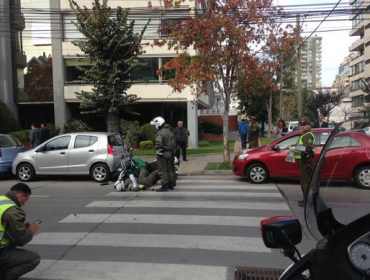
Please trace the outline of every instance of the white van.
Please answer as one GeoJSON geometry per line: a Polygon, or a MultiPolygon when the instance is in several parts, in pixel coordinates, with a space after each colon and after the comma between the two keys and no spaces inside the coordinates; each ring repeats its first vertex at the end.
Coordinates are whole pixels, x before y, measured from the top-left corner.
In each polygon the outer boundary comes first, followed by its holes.
{"type": "Polygon", "coordinates": [[[299,122],[297,121],[291,121],[290,123],[289,121],[288,129],[288,133],[290,133],[299,129],[299,122]]]}

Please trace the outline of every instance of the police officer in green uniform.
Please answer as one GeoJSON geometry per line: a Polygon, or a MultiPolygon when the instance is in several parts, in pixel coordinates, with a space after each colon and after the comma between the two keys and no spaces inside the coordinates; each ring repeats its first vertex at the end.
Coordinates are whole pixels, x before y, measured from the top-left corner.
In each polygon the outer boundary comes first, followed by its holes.
{"type": "Polygon", "coordinates": [[[26,215],[24,211],[21,207],[27,202],[31,194],[31,189],[25,183],[19,183],[14,185],[6,195],[0,196],[0,279],[5,280],[14,280],[35,269],[40,262],[40,256],[35,252],[18,248],[16,246],[23,246],[30,242],[37,231],[39,227],[38,222],[26,222],[26,215]]]}
{"type": "Polygon", "coordinates": [[[256,118],[254,116],[250,116],[248,119],[249,124],[248,137],[249,148],[251,149],[255,148],[259,146],[258,142],[260,131],[259,127],[255,122],[256,118]]]}
{"type": "Polygon", "coordinates": [[[174,180],[175,175],[172,169],[172,163],[176,148],[176,139],[173,133],[169,129],[165,128],[165,120],[161,117],[157,117],[152,120],[150,124],[155,126],[158,131],[155,137],[155,149],[157,156],[158,170],[158,174],[161,179],[161,185],[163,186],[155,191],[163,192],[169,190],[173,190],[174,188],[172,184],[174,180]]]}
{"type": "Polygon", "coordinates": [[[303,195],[303,200],[298,202],[299,206],[303,207],[305,203],[309,185],[310,179],[313,171],[313,167],[315,148],[315,137],[311,130],[311,124],[309,118],[305,117],[300,119],[300,129],[302,132],[295,147],[295,159],[298,163],[299,168],[300,172],[300,182],[303,195]]]}

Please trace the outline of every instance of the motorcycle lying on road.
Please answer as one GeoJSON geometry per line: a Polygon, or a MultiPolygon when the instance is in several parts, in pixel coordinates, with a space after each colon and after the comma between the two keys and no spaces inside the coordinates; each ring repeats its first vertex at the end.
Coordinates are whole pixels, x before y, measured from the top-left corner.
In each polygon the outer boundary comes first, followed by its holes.
{"type": "MultiPolygon", "coordinates": [[[[149,163],[139,158],[133,158],[133,149],[128,147],[129,146],[124,146],[124,150],[122,155],[120,161],[119,175],[117,180],[114,185],[114,189],[117,191],[128,191],[128,186],[124,182],[126,179],[130,178],[134,185],[133,190],[137,191],[140,190],[140,186],[136,182],[135,177],[139,177],[140,172],[142,168],[147,168],[151,170],[151,172],[158,169],[156,161],[149,163]]],[[[180,165],[180,161],[175,157],[174,162],[176,179],[178,176],[178,170],[180,165]]]]}
{"type": "MultiPolygon", "coordinates": [[[[361,149],[369,149],[369,144],[361,143],[350,137],[354,133],[365,133],[364,128],[370,126],[369,119],[357,119],[338,124],[330,136],[322,151],[312,176],[308,193],[305,204],[304,216],[307,228],[312,236],[318,240],[316,247],[306,254],[302,256],[296,246],[302,239],[302,226],[295,217],[287,216],[278,216],[261,221],[262,238],[266,247],[280,249],[283,254],[294,262],[278,279],[283,280],[298,280],[302,279],[323,280],[363,280],[370,279],[370,194],[368,190],[357,188],[352,183],[344,185],[339,182],[331,182],[330,176],[347,168],[346,164],[350,160],[355,160],[359,155],[361,149]],[[328,166],[324,160],[329,157],[338,159],[335,165],[328,166]],[[349,153],[345,149],[351,149],[349,153]],[[348,153],[353,158],[349,158],[348,153]]],[[[358,166],[353,172],[362,172],[360,178],[370,184],[370,150],[368,153],[369,165],[358,166]]]]}

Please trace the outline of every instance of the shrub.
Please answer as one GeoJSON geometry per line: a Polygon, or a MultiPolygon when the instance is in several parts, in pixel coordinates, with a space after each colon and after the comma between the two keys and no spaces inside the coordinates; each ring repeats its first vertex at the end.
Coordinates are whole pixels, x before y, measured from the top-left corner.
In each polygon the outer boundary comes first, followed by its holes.
{"type": "Polygon", "coordinates": [[[203,121],[199,123],[199,130],[204,132],[205,133],[221,134],[223,133],[223,129],[222,126],[213,121],[203,121]]]}
{"type": "Polygon", "coordinates": [[[138,145],[139,138],[140,134],[140,126],[138,121],[132,121],[134,122],[123,120],[121,120],[121,128],[122,136],[126,143],[127,144],[132,147],[137,147],[138,145]]]}
{"type": "Polygon", "coordinates": [[[199,141],[198,144],[199,147],[206,147],[210,145],[211,144],[207,141],[199,141]]]}
{"type": "Polygon", "coordinates": [[[29,143],[30,141],[29,134],[30,136],[30,130],[20,130],[18,131],[10,132],[9,134],[14,136],[19,139],[22,143],[29,143]]]}
{"type": "Polygon", "coordinates": [[[0,133],[2,133],[6,134],[13,131],[17,131],[20,130],[20,125],[16,118],[14,116],[10,109],[6,106],[6,104],[0,101],[0,133]]]}
{"type": "Polygon", "coordinates": [[[63,133],[82,132],[88,131],[92,131],[93,129],[85,124],[83,121],[75,119],[69,119],[67,123],[63,125],[62,132],[63,133]]]}
{"type": "Polygon", "coordinates": [[[143,141],[150,140],[153,144],[155,141],[155,136],[157,132],[155,127],[151,125],[148,122],[140,127],[140,139],[138,140],[143,141]]]}
{"type": "Polygon", "coordinates": [[[149,140],[147,141],[141,141],[140,144],[140,149],[145,150],[152,150],[153,148],[153,142],[149,140]]]}
{"type": "Polygon", "coordinates": [[[60,134],[61,130],[60,127],[53,125],[55,124],[48,123],[46,124],[50,132],[50,136],[51,138],[56,136],[60,134]]]}

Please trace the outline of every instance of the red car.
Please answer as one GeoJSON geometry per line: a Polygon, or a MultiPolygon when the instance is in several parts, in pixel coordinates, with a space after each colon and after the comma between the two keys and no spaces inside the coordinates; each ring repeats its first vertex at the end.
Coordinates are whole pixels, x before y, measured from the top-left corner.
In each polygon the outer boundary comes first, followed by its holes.
{"type": "MultiPolygon", "coordinates": [[[[353,178],[359,187],[370,189],[370,137],[362,131],[352,132],[343,132],[336,135],[326,155],[321,177],[324,179],[329,178],[336,180],[349,180],[353,178]],[[347,164],[336,164],[339,162],[344,162],[347,164]]],[[[233,161],[232,168],[234,174],[246,178],[253,183],[263,183],[267,182],[269,178],[300,178],[298,164],[285,161],[289,146],[296,144],[302,131],[296,131],[276,140],[269,144],[258,148],[241,152],[236,155],[233,161]]],[[[333,129],[312,129],[316,139],[315,164],[319,156],[326,141],[330,135],[333,129]]]]}

